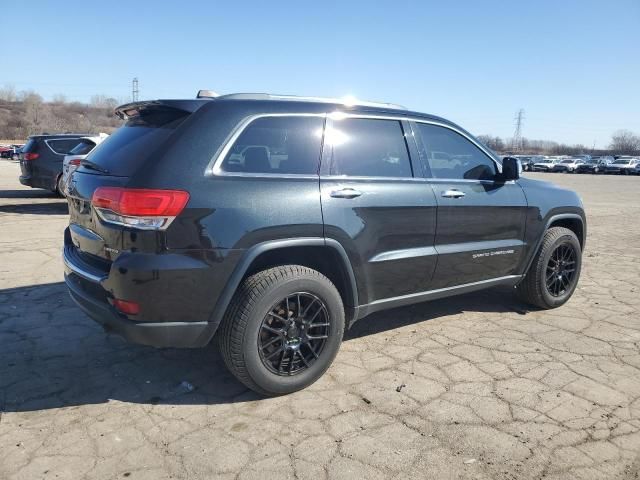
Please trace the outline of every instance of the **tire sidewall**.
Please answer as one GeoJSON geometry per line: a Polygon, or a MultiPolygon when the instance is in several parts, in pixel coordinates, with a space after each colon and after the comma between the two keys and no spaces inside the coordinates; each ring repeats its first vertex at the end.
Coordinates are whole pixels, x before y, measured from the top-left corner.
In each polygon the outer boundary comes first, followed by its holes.
{"type": "Polygon", "coordinates": [[[557,307],[567,302],[573,294],[577,286],[581,272],[582,257],[580,244],[576,237],[572,235],[566,234],[557,238],[542,254],[538,273],[540,285],[541,295],[545,303],[550,307],[557,307]],[[557,297],[550,294],[546,284],[546,271],[549,260],[554,251],[561,245],[566,243],[570,244],[574,249],[576,253],[576,270],[572,284],[568,290],[562,295],[557,297]]]}
{"type": "Polygon", "coordinates": [[[262,389],[275,395],[289,393],[306,387],[314,382],[326,371],[333,361],[340,347],[344,330],[344,312],[340,295],[332,284],[307,276],[287,279],[275,285],[261,296],[252,308],[243,339],[242,351],[248,374],[262,389]],[[275,305],[287,296],[296,292],[308,292],[318,297],[325,305],[329,314],[330,328],[329,337],[319,358],[307,369],[295,375],[289,376],[280,376],[270,371],[263,363],[258,350],[258,338],[260,327],[265,316],[275,305]]]}

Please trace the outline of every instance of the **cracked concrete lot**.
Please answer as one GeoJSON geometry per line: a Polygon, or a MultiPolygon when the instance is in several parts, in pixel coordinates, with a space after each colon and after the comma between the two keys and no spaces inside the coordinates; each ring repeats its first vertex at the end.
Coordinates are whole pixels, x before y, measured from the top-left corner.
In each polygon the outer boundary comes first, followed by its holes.
{"type": "Polygon", "coordinates": [[[307,390],[281,398],[263,399],[246,390],[226,371],[216,350],[159,350],[127,344],[106,334],[73,305],[64,289],[60,255],[67,203],[44,192],[18,186],[18,164],[0,161],[0,479],[97,479],[320,478],[547,479],[635,479],[640,469],[640,177],[531,174],[576,189],[584,200],[590,224],[582,277],[577,292],[567,306],[551,311],[531,311],[514,299],[509,290],[499,289],[381,313],[360,322],[348,335],[334,364],[323,378],[307,390]],[[196,388],[192,391],[179,385],[185,380],[196,388]]]}

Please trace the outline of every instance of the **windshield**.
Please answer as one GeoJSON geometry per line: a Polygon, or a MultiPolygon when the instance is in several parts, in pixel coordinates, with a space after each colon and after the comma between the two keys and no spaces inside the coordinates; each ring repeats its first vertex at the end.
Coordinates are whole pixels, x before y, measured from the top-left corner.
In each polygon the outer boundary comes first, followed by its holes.
{"type": "Polygon", "coordinates": [[[577,160],[573,159],[569,159],[567,160],[563,160],[562,163],[567,164],[573,163],[577,160]]]}
{"type": "Polygon", "coordinates": [[[631,161],[631,159],[619,159],[612,162],[615,164],[622,165],[626,165],[630,163],[631,161]]]}

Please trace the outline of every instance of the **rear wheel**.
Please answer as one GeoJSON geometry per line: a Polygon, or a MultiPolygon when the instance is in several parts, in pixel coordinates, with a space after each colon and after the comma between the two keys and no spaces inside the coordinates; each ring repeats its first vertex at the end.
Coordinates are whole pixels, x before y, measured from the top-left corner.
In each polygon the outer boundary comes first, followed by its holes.
{"type": "Polygon", "coordinates": [[[525,302],[544,309],[556,308],[567,302],[575,290],[581,272],[581,248],[577,237],[573,231],[563,227],[552,227],[546,232],[539,250],[535,257],[531,266],[524,279],[517,287],[518,296],[525,302]]]}
{"type": "Polygon", "coordinates": [[[255,274],[245,280],[232,300],[218,333],[218,342],[226,365],[237,378],[248,387],[262,395],[278,395],[290,393],[305,388],[320,378],[334,360],[342,340],[345,321],[342,300],[335,286],[322,274],[309,268],[296,265],[288,265],[271,268],[255,274]]]}
{"type": "Polygon", "coordinates": [[[56,186],[54,191],[58,196],[65,197],[63,185],[63,176],[61,173],[57,178],[56,182],[56,186]]]}

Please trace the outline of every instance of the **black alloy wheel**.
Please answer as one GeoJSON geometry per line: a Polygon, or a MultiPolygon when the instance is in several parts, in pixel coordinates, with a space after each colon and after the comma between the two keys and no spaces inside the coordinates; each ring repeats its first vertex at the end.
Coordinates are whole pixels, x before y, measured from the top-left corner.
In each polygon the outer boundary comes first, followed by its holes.
{"type": "Polygon", "coordinates": [[[546,277],[546,287],[548,291],[552,296],[557,297],[564,295],[566,291],[572,287],[576,271],[576,252],[572,244],[568,243],[561,243],[552,253],[547,264],[546,277]]]}
{"type": "Polygon", "coordinates": [[[258,337],[258,344],[261,360],[268,369],[275,374],[288,376],[295,375],[310,367],[319,357],[322,353],[330,333],[331,323],[327,307],[317,296],[306,292],[296,292],[276,303],[263,319],[258,337]]]}

